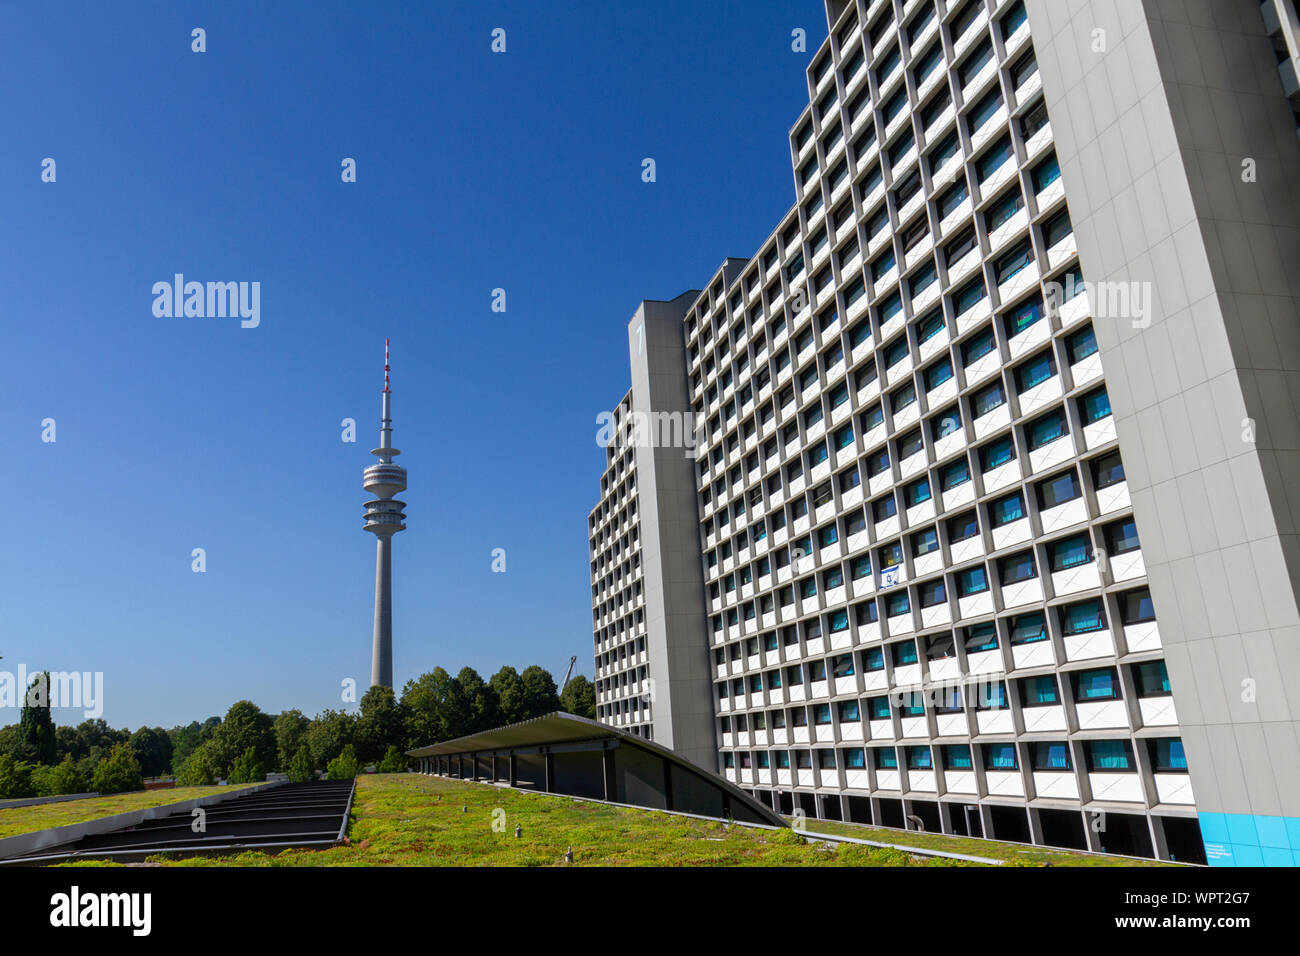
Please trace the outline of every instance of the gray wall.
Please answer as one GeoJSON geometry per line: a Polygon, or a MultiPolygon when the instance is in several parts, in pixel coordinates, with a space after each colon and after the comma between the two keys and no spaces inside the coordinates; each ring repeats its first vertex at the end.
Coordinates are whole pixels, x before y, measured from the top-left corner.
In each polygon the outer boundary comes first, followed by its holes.
{"type": "Polygon", "coordinates": [[[1300,498],[1300,146],[1256,2],[1248,0],[1026,0],[1085,280],[1151,282],[1153,297],[1148,328],[1126,319],[1094,319],[1199,811],[1298,816],[1300,806],[1300,616],[1297,612],[1300,498]],[[1242,182],[1244,158],[1255,160],[1257,182],[1242,182]],[[1105,31],[1105,52],[1093,52],[1097,28],[1105,31]]]}
{"type": "MultiPolygon", "coordinates": [[[[700,544],[694,457],[689,448],[662,445],[656,441],[652,447],[636,447],[637,495],[640,512],[648,667],[653,689],[652,712],[654,740],[713,773],[718,767],[700,544]]],[[[691,291],[670,302],[644,301],[628,325],[633,412],[690,413],[683,348],[683,316],[699,293],[691,291]]]]}

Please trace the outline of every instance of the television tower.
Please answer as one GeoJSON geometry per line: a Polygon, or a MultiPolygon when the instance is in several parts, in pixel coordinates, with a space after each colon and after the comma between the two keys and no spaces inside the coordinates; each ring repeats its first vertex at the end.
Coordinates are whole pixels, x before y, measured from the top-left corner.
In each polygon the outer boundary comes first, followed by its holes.
{"type": "Polygon", "coordinates": [[[376,498],[365,503],[365,529],[377,537],[377,548],[371,686],[392,687],[392,535],[405,529],[404,503],[392,497],[407,488],[406,469],[393,463],[393,458],[401,452],[391,445],[391,390],[389,382],[389,340],[386,338],[380,446],[370,452],[380,460],[364,470],[363,487],[376,498]]]}

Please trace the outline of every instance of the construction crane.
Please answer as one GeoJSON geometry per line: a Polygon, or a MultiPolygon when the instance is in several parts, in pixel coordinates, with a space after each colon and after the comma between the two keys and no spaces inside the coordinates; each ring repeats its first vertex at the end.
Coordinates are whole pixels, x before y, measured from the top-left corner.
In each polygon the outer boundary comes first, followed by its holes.
{"type": "Polygon", "coordinates": [[[575,655],[570,657],[571,658],[563,680],[560,686],[559,693],[563,693],[565,687],[569,681],[572,674],[572,672],[577,660],[577,656],[575,655]]]}

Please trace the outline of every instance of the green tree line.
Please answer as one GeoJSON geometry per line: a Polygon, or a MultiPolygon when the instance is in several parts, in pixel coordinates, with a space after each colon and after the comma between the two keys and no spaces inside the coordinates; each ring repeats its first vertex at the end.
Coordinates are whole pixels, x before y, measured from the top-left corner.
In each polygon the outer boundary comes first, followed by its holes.
{"type": "Polygon", "coordinates": [[[320,770],[330,777],[348,778],[372,762],[381,773],[406,770],[405,750],[562,710],[585,717],[595,717],[595,688],[585,676],[573,677],[560,695],[549,672],[534,664],[521,673],[506,665],[486,681],[470,666],[453,676],[440,667],[407,682],[399,697],[389,688],[371,687],[360,701],[359,713],[328,709],[310,718],[295,709],[269,715],[248,699],[234,703],[225,715],[170,728],[113,729],[103,719],[87,720],[75,726],[54,726],[49,707],[28,695],[19,723],[0,728],[0,799],[96,791],[107,794],[142,789],[144,778],[174,774],[181,785],[260,781],[270,772],[284,772],[292,780],[312,780],[320,770]]]}

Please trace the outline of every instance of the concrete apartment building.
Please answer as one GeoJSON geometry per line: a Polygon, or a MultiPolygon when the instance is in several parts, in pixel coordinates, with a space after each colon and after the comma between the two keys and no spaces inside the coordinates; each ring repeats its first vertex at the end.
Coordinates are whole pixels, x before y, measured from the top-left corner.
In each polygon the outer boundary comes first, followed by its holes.
{"type": "Polygon", "coordinates": [[[750,260],[727,259],[702,291],[642,305],[628,326],[632,387],[620,404],[598,505],[589,518],[598,719],[669,747],[784,812],[1218,865],[1300,864],[1300,176],[1295,0],[830,0],[828,39],[809,60],[809,104],[789,134],[796,202],[750,260]],[[635,433],[637,417],[686,415],[691,427],[676,435],[635,433]]]}

